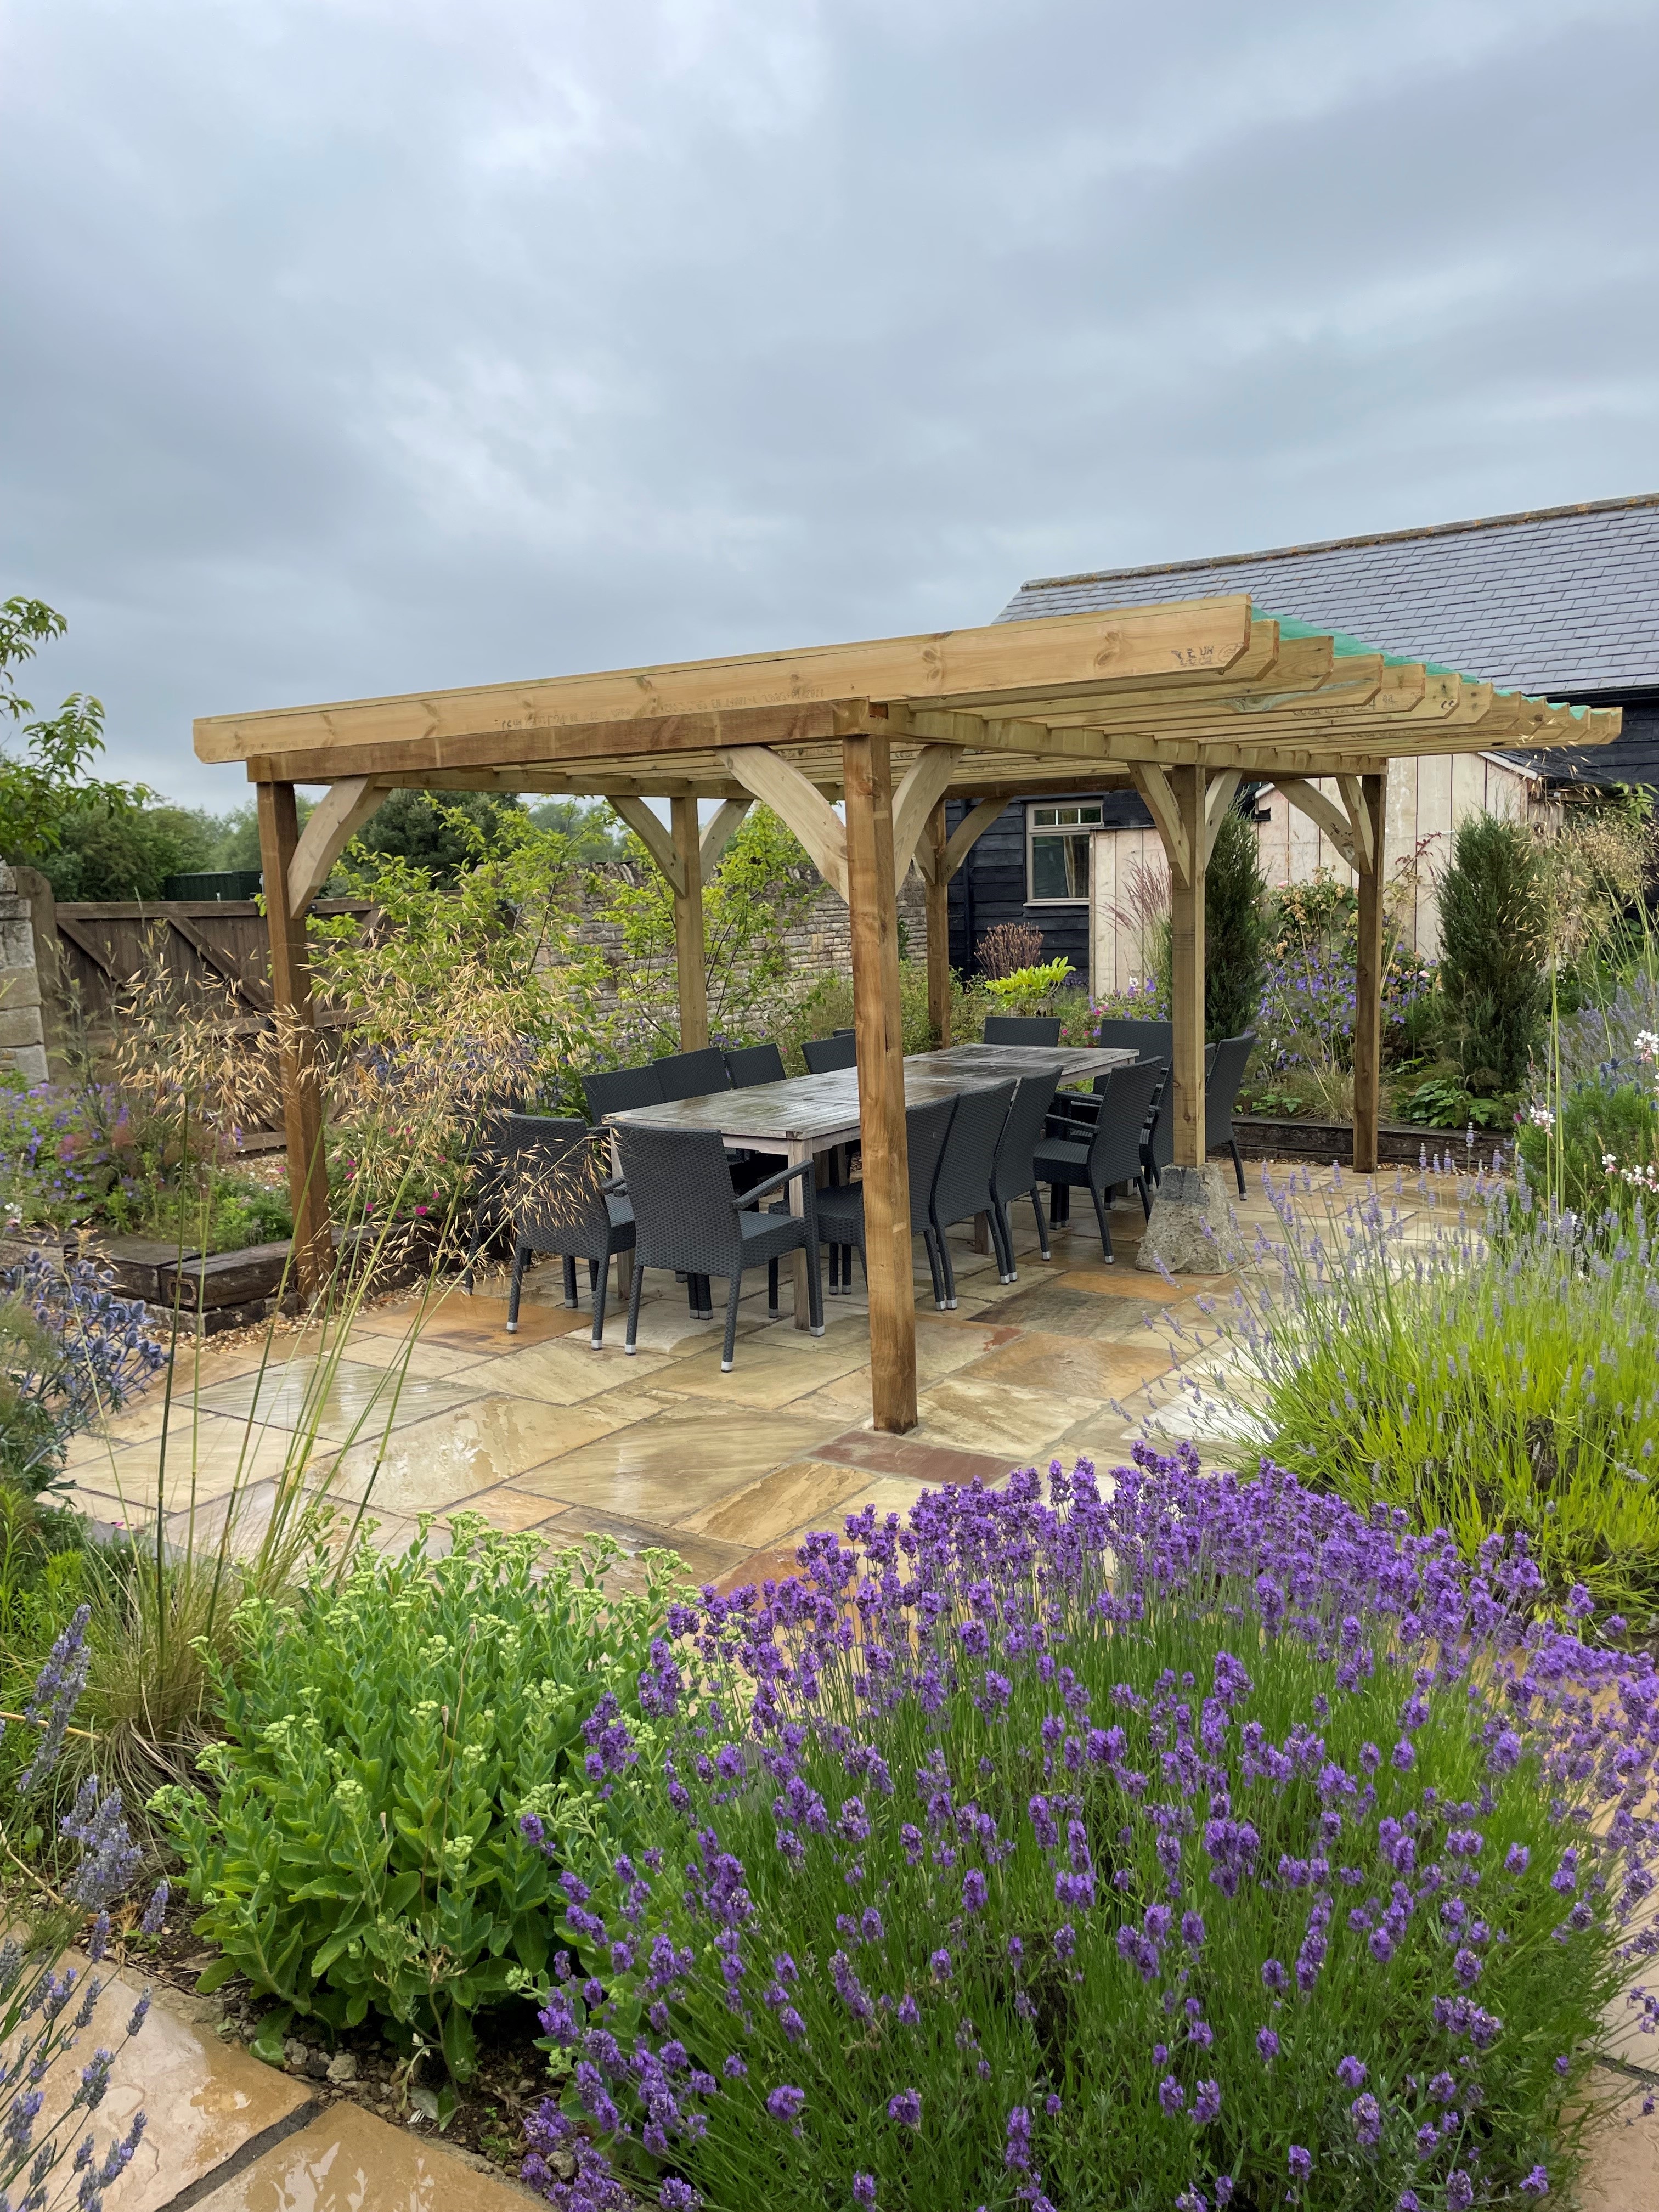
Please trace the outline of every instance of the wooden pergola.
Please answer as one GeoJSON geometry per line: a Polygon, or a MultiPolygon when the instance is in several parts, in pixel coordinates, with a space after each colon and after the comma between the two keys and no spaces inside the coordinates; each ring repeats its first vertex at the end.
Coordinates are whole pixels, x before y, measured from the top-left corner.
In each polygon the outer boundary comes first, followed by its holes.
{"type": "Polygon", "coordinates": [[[672,889],[683,1048],[708,1041],[702,885],[756,799],[775,809],[847,903],[850,915],[876,1425],[895,1431],[915,1425],[916,1398],[896,894],[914,859],[926,880],[930,1012],[943,1038],[949,1021],[947,885],[981,833],[1022,793],[1138,788],[1158,826],[1169,863],[1172,894],[1175,1162],[1200,1165],[1204,1149],[1205,873],[1218,825],[1244,778],[1271,780],[1336,843],[1358,874],[1359,927],[1354,1054],[1356,1168],[1376,1168],[1379,1097],[1384,842],[1389,761],[1410,756],[1607,743],[1620,729],[1620,710],[1561,707],[1255,612],[1248,596],[1222,596],[852,644],[202,719],[194,725],[195,751],[205,762],[243,761],[257,793],[301,1280],[316,1283],[331,1261],[305,915],[344,845],[392,788],[520,791],[607,799],[641,838],[672,889]],[[295,786],[328,787],[301,833],[295,786]],[[954,797],[969,810],[947,839],[944,803],[954,797]],[[667,825],[647,802],[668,801],[667,825]]]}

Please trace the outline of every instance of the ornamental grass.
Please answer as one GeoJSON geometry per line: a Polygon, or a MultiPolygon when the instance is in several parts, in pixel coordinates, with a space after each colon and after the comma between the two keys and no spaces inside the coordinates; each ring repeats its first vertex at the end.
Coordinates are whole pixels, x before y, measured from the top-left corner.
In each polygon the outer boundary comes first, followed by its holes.
{"type": "Polygon", "coordinates": [[[526,1831],[574,1870],[544,2020],[563,2087],[533,2116],[526,2177],[568,2212],[629,2203],[1006,2212],[1007,2208],[1462,2208],[1530,2202],[1571,2189],[1607,2008],[1658,1941],[1647,1929],[1659,1682],[1650,1662],[1585,1641],[1583,1593],[1562,1626],[1538,1614],[1539,1576],[1523,1545],[1491,1540],[1471,1567],[1446,1537],[1413,1534],[1401,1513],[1365,1516],[1265,1464],[1258,1478],[1200,1478],[1190,1448],[1168,1459],[1143,1445],[1103,1492],[1089,1465],[923,1497],[904,1526],[867,1511],[803,1547],[801,1578],[674,1609],[642,1680],[640,1723],[601,1708],[587,1724],[588,1767],[624,1848],[526,1831]]]}

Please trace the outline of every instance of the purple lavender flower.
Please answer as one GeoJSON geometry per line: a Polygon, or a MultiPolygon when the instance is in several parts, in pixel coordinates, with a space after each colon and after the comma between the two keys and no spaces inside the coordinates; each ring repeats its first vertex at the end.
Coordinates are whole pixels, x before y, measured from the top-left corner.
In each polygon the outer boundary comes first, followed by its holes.
{"type": "Polygon", "coordinates": [[[1157,2093],[1159,2106],[1165,2114],[1172,2116],[1183,2110],[1185,2100],[1184,2089],[1173,2075],[1167,2075],[1158,2082],[1157,2093]]]}
{"type": "Polygon", "coordinates": [[[854,2202],[860,2206],[872,2207],[877,2203],[877,2184],[875,2176],[866,2172],[854,2172],[852,2183],[852,2192],[854,2202]]]}
{"type": "Polygon", "coordinates": [[[1549,2185],[1547,2172],[1541,2164],[1535,2164],[1518,2185],[1525,2195],[1541,2197],[1548,2193],[1549,2185]]]}
{"type": "Polygon", "coordinates": [[[767,2095],[766,2109],[773,2118],[786,2123],[794,2121],[805,2104],[805,2094],[798,2087],[786,2083],[775,2088],[767,2095]]]}
{"type": "Polygon", "coordinates": [[[1304,2182],[1310,2176],[1313,2166],[1312,2155],[1305,2147],[1293,2144],[1289,2147],[1287,2160],[1288,2169],[1292,2181],[1304,2182]]]}
{"type": "Polygon", "coordinates": [[[1270,2064],[1279,2056],[1280,2042],[1278,2034],[1272,2028],[1265,2027],[1257,2032],[1255,2041],[1258,2052],[1264,2064],[1270,2064]]]}

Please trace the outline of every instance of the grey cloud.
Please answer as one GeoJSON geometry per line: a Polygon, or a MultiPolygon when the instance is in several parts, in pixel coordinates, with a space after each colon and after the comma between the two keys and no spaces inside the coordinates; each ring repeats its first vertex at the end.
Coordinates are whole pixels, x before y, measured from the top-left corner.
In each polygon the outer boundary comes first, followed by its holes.
{"type": "Polygon", "coordinates": [[[1086,0],[316,0],[13,2],[0,46],[4,585],[51,598],[72,620],[36,688],[96,688],[109,702],[114,762],[180,796],[228,805],[240,787],[190,755],[191,714],[987,619],[1021,578],[1659,487],[1651,94],[1659,42],[1654,8],[1547,0],[1248,9],[1203,0],[1148,9],[1086,0]]]}

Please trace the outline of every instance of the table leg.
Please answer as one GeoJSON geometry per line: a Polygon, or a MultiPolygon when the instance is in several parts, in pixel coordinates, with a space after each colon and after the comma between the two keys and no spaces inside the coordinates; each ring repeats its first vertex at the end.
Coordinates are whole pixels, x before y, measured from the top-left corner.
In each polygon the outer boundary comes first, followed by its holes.
{"type": "Polygon", "coordinates": [[[990,1234],[988,1212],[981,1212],[974,1217],[972,1249],[978,1255],[989,1255],[993,1249],[990,1234]]]}
{"type": "MultiPolygon", "coordinates": [[[[805,1331],[810,1324],[806,1270],[809,1259],[803,1249],[790,1255],[793,1285],[794,1328],[805,1331]]],[[[790,1144],[787,1164],[792,1167],[815,1157],[812,1146],[796,1139],[790,1144]]],[[[804,1178],[788,1185],[790,1211],[799,1218],[805,1212],[804,1178]]]]}

